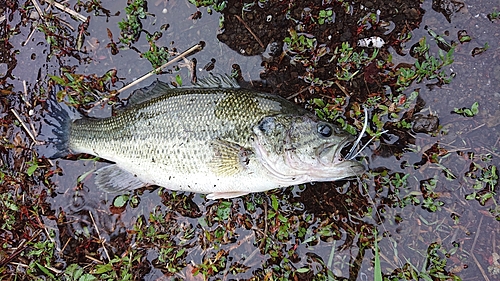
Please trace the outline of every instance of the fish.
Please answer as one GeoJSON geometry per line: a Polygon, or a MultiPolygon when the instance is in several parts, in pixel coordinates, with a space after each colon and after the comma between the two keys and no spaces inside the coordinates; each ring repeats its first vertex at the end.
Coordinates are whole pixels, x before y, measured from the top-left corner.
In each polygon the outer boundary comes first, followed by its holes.
{"type": "Polygon", "coordinates": [[[206,199],[224,199],[312,182],[328,182],[353,177],[363,173],[365,167],[352,157],[353,149],[343,156],[342,150],[353,144],[355,137],[335,124],[320,120],[315,114],[280,96],[240,87],[235,79],[221,75],[213,75],[197,81],[190,87],[175,87],[157,80],[147,87],[134,91],[128,99],[128,104],[119,110],[112,117],[100,118],[86,117],[73,110],[63,107],[64,103],[47,100],[46,123],[53,135],[45,146],[53,146],[54,153],[41,156],[53,159],[73,154],[90,154],[114,163],[95,171],[95,184],[101,189],[112,193],[129,191],[149,185],[161,186],[171,190],[206,194],[206,199]]]}

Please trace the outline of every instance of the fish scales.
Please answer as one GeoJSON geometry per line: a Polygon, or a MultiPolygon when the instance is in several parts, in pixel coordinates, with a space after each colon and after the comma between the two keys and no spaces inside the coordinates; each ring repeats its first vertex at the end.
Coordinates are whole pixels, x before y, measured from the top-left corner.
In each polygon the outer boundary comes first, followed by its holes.
{"type": "MultiPolygon", "coordinates": [[[[116,163],[97,171],[96,184],[108,191],[119,191],[135,189],[148,183],[166,187],[173,190],[190,191],[209,194],[209,198],[229,198],[249,193],[313,181],[334,180],[355,175],[361,171],[362,166],[355,161],[340,159],[340,149],[352,140],[352,136],[346,134],[335,125],[320,121],[312,113],[278,96],[240,88],[181,88],[169,89],[165,84],[161,83],[150,87],[138,94],[133,103],[117,112],[115,116],[100,119],[82,118],[70,122],[67,129],[69,136],[59,133],[68,153],[84,153],[91,154],[116,163]],[[139,96],[150,93],[151,98],[139,96]]],[[[64,132],[66,127],[62,124],[55,132],[64,132]]]]}
{"type": "Polygon", "coordinates": [[[69,148],[74,152],[93,154],[112,161],[119,155],[132,161],[136,159],[152,159],[180,173],[187,173],[192,172],[191,166],[198,170],[199,164],[206,161],[210,151],[208,147],[210,140],[221,139],[238,144],[243,147],[248,147],[248,139],[252,132],[251,127],[266,115],[274,115],[281,112],[300,113],[296,108],[285,108],[274,96],[263,94],[256,95],[246,90],[229,90],[206,89],[193,91],[182,90],[176,95],[165,95],[135,106],[112,117],[101,119],[80,119],[75,121],[71,127],[69,148]]]}

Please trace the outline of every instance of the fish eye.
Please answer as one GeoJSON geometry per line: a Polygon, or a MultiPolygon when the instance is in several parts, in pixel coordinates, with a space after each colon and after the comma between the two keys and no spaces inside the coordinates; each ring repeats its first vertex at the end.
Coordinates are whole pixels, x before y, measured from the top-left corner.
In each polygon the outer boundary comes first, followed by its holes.
{"type": "Polygon", "coordinates": [[[258,126],[259,130],[263,131],[262,132],[267,134],[275,129],[275,121],[273,117],[265,117],[258,126]]]}
{"type": "Polygon", "coordinates": [[[322,123],[324,124],[318,124],[317,129],[317,131],[321,136],[326,137],[330,137],[332,134],[333,130],[330,125],[326,124],[322,123]]]}

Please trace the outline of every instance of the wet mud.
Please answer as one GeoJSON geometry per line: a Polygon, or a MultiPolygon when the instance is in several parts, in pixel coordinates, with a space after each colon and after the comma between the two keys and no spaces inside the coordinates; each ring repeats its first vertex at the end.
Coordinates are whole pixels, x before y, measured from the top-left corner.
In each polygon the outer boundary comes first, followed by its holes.
{"type": "Polygon", "coordinates": [[[43,1],[6,1],[0,7],[0,227],[0,279],[16,280],[192,280],[374,280],[375,256],[379,255],[383,276],[390,279],[467,280],[500,278],[498,167],[500,163],[500,68],[497,63],[500,58],[500,6],[494,1],[297,1],[127,1],[70,1],[64,5],[76,15],[43,1]],[[281,95],[356,134],[361,130],[364,119],[363,107],[369,111],[369,126],[363,144],[376,137],[359,158],[367,172],[357,178],[330,183],[307,184],[228,200],[207,200],[200,194],[180,193],[153,186],[123,194],[108,194],[95,187],[93,171],[108,164],[85,154],[50,161],[37,155],[36,144],[48,131],[44,120],[45,102],[51,92],[89,117],[106,117],[123,104],[132,90],[149,85],[155,78],[173,84],[189,84],[193,78],[232,72],[243,86],[281,95]],[[118,90],[199,41],[205,41],[205,48],[121,94],[118,90]]]}

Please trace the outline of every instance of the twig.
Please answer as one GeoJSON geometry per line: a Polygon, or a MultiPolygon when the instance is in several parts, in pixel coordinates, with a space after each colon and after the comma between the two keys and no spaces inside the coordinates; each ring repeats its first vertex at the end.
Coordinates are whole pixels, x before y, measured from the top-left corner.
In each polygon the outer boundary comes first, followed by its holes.
{"type": "Polygon", "coordinates": [[[471,248],[471,254],[475,262],[482,274],[484,279],[487,281],[491,281],[490,280],[486,273],[477,259],[474,254],[474,250],[477,239],[479,235],[483,218],[483,216],[481,216],[479,224],[477,228],[477,231],[475,236],[474,241],[471,248]]]}
{"type": "Polygon", "coordinates": [[[33,35],[37,30],[38,29],[34,28],[30,31],[30,33],[25,41],[24,42],[23,41],[21,45],[24,46],[27,44],[33,35]]]}
{"type": "Polygon", "coordinates": [[[3,16],[0,16],[0,23],[1,23],[6,19],[5,15],[1,15],[3,16]]]}
{"type": "Polygon", "coordinates": [[[52,4],[59,9],[73,16],[79,20],[83,22],[86,22],[87,19],[88,18],[78,13],[55,1],[51,0],[49,0],[49,4],[52,4]]]}
{"type": "MultiPolygon", "coordinates": [[[[380,251],[379,250],[379,254],[381,258],[382,258],[394,268],[395,268],[399,267],[395,263],[380,251]]],[[[400,265],[399,266],[402,266],[402,263],[398,256],[394,257],[396,258],[400,265]]],[[[391,246],[394,251],[394,244],[393,246],[391,240],[390,243],[392,246],[391,246]]],[[[392,240],[392,238],[390,239],[392,240]]]]}
{"type": "MultiPolygon", "coordinates": [[[[27,91],[27,87],[26,80],[23,80],[23,88],[25,97],[27,97],[28,93],[27,91]]],[[[25,102],[28,106],[32,106],[27,102],[25,100],[25,102]]]]}
{"type": "Polygon", "coordinates": [[[101,237],[100,232],[97,226],[93,217],[92,212],[89,211],[89,214],[91,218],[97,233],[100,240],[105,253],[107,257],[108,261],[111,261],[109,254],[105,246],[105,240],[101,237]]]}
{"type": "MultiPolygon", "coordinates": [[[[494,152],[484,147],[481,148],[483,149],[489,153],[494,155],[498,157],[500,157],[500,154],[494,152]]],[[[495,146],[497,145],[493,146],[493,147],[497,147],[495,146]]]]}
{"type": "Polygon", "coordinates": [[[40,144],[35,138],[31,131],[29,129],[26,125],[22,120],[19,115],[15,110],[16,109],[11,109],[11,111],[20,123],[34,143],[36,144],[40,144]]]}
{"type": "Polygon", "coordinates": [[[307,87],[303,89],[302,90],[287,97],[286,99],[290,99],[289,100],[308,90],[309,88],[307,87]]]}
{"type": "Polygon", "coordinates": [[[263,205],[264,207],[264,220],[265,224],[264,228],[264,232],[262,240],[259,246],[259,249],[261,249],[265,246],[265,242],[267,238],[268,227],[267,216],[267,203],[264,199],[263,205]]]}
{"type": "Polygon", "coordinates": [[[262,42],[257,36],[250,28],[238,15],[234,15],[245,27],[251,34],[256,40],[262,48],[265,48],[264,44],[262,42]]]}
{"type": "Polygon", "coordinates": [[[49,240],[55,245],[56,249],[56,250],[60,251],[59,245],[54,239],[51,235],[47,227],[41,219],[38,213],[39,212],[34,212],[33,214],[36,220],[41,227],[43,227],[43,229],[45,232],[47,236],[48,241],[49,240]]]}
{"type": "Polygon", "coordinates": [[[87,255],[85,255],[86,258],[91,260],[95,262],[100,264],[104,264],[103,262],[91,256],[87,255]]]}
{"type": "Polygon", "coordinates": [[[73,31],[75,31],[75,28],[68,22],[62,19],[60,19],[60,23],[63,24],[73,31]]]}
{"type": "Polygon", "coordinates": [[[486,123],[484,123],[472,129],[467,132],[468,133],[472,132],[486,125],[486,123]]]}
{"type": "Polygon", "coordinates": [[[65,249],[69,243],[71,241],[72,237],[69,237],[69,238],[66,242],[62,249],[60,250],[60,254],[62,254],[62,253],[65,249]]]}
{"type": "Polygon", "coordinates": [[[40,17],[44,22],[46,24],[47,24],[45,19],[44,14],[37,0],[31,0],[31,2],[32,2],[40,17]]]}
{"type": "Polygon", "coordinates": [[[52,267],[45,265],[44,267],[48,269],[57,274],[61,274],[62,272],[62,271],[52,267]]]}
{"type": "Polygon", "coordinates": [[[27,244],[33,241],[42,231],[40,229],[25,243],[24,241],[20,243],[20,244],[17,248],[17,250],[13,252],[10,256],[1,261],[0,262],[0,267],[2,267],[6,264],[13,260],[13,259],[27,248],[27,244]]]}
{"type": "Polygon", "coordinates": [[[152,71],[144,75],[130,84],[122,88],[115,93],[118,94],[141,82],[146,79],[172,64],[187,56],[191,54],[192,52],[201,50],[203,48],[204,44],[203,42],[200,42],[189,49],[185,51],[173,59],[152,71]]]}
{"type": "Polygon", "coordinates": [[[252,258],[261,250],[258,248],[256,248],[249,256],[245,258],[245,260],[240,263],[244,266],[249,266],[249,261],[253,259],[252,258]]]}
{"type": "Polygon", "coordinates": [[[22,267],[27,268],[30,267],[26,264],[25,264],[18,262],[11,262],[11,264],[16,266],[18,267],[22,267]]]}
{"type": "Polygon", "coordinates": [[[351,96],[347,91],[339,82],[340,81],[335,81],[334,83],[343,91],[345,95],[349,97],[350,96],[351,96]]]}

